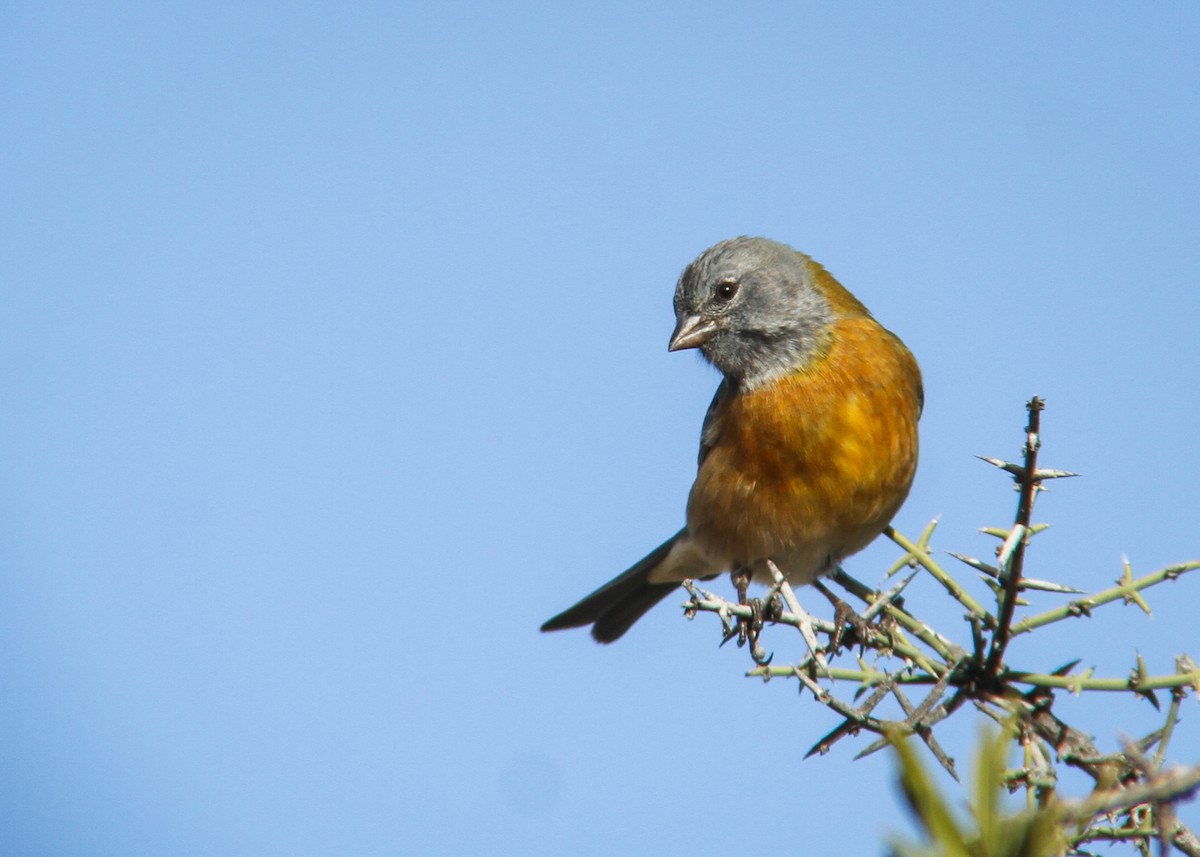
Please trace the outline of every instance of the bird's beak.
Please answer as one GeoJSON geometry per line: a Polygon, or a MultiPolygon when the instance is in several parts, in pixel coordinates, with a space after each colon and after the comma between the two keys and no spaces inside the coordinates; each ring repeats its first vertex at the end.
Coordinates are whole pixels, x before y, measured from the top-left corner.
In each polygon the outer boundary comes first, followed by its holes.
{"type": "Polygon", "coordinates": [[[717,330],[718,326],[715,320],[697,315],[680,317],[669,342],[668,351],[674,351],[699,347],[705,343],[717,330]]]}

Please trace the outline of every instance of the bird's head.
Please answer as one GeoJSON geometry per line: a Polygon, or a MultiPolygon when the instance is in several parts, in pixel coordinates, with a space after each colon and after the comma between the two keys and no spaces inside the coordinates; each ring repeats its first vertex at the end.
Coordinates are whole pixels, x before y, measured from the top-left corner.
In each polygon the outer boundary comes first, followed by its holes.
{"type": "Polygon", "coordinates": [[[819,279],[834,282],[813,260],[783,244],[758,237],[740,237],[723,241],[705,251],[681,273],[673,299],[677,323],[668,347],[672,351],[695,347],[730,380],[745,387],[753,387],[805,365],[828,344],[829,329],[837,314],[819,279]]]}

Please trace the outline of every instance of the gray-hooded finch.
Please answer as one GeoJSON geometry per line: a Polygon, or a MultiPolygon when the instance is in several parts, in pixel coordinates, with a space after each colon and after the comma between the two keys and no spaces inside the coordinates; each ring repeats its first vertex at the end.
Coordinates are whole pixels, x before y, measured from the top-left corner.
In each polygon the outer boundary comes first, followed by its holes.
{"type": "Polygon", "coordinates": [[[708,248],[682,272],[674,294],[675,326],[668,350],[697,348],[724,376],[705,417],[701,434],[698,472],[687,502],[686,526],[636,564],[542,626],[543,632],[589,625],[597,642],[613,642],[684,579],[710,577],[727,570],[769,581],[764,562],[772,559],[792,584],[809,584],[878,537],[905,500],[916,471],[918,448],[917,423],[924,401],[918,364],[900,339],[873,319],[867,308],[810,257],[765,238],[737,237],[708,248]]]}

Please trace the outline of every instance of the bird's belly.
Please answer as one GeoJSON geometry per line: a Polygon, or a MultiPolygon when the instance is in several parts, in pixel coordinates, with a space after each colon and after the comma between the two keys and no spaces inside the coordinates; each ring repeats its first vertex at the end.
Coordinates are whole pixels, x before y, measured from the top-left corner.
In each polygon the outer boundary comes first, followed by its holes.
{"type": "Polygon", "coordinates": [[[806,584],[832,571],[840,560],[861,550],[882,532],[905,498],[909,486],[905,479],[886,491],[869,496],[831,486],[832,490],[823,491],[819,485],[803,484],[790,490],[773,480],[756,484],[742,483],[741,490],[727,494],[715,492],[689,504],[688,529],[700,549],[718,566],[728,569],[750,566],[757,581],[770,582],[771,578],[764,561],[772,560],[792,584],[806,584]]]}
{"type": "Polygon", "coordinates": [[[764,560],[773,560],[792,583],[805,584],[832,570],[841,559],[860,550],[880,534],[905,500],[916,469],[916,407],[906,407],[893,390],[882,389],[866,395],[830,397],[821,408],[809,401],[793,402],[776,394],[769,403],[758,402],[753,395],[741,395],[724,416],[722,431],[702,463],[688,502],[688,531],[714,562],[727,568],[752,567],[757,579],[768,579],[764,560]],[[802,417],[797,419],[788,405],[797,408],[802,417]]]}

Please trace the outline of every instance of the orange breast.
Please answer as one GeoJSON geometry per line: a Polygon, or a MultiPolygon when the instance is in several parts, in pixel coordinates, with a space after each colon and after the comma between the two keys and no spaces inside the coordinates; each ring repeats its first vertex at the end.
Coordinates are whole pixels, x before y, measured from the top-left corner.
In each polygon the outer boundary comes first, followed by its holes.
{"type": "Polygon", "coordinates": [[[712,446],[700,467],[687,507],[688,531],[712,560],[733,568],[772,558],[793,582],[809,582],[844,557],[863,548],[880,533],[905,500],[916,470],[918,421],[921,397],[918,365],[903,344],[868,316],[835,322],[829,348],[807,366],[782,379],[733,396],[718,406],[708,433],[712,446]]]}

